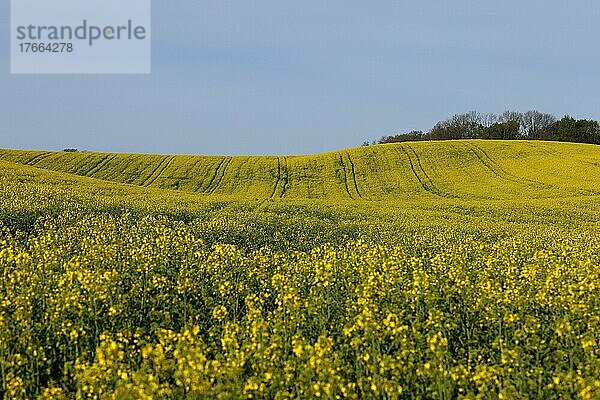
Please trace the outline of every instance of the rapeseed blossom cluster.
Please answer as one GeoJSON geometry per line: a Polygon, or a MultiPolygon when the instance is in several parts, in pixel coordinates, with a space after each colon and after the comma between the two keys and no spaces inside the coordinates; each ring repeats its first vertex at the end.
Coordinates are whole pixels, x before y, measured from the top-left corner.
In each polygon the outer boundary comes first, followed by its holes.
{"type": "Polygon", "coordinates": [[[37,174],[6,170],[0,177],[0,399],[47,399],[311,398],[554,399],[600,399],[600,232],[595,205],[588,201],[530,211],[529,204],[486,206],[485,211],[472,204],[427,207],[424,202],[405,212],[388,204],[364,206],[359,211],[336,204],[327,206],[283,204],[250,209],[247,203],[186,203],[190,198],[144,192],[145,200],[136,191],[106,187],[99,183],[87,187],[71,177],[40,179],[37,174]]]}
{"type": "Polygon", "coordinates": [[[230,244],[207,246],[187,225],[165,218],[97,215],[84,217],[74,224],[48,219],[25,241],[4,229],[0,246],[0,292],[0,387],[6,398],[246,398],[517,398],[525,392],[540,398],[600,397],[600,316],[598,308],[600,272],[600,244],[597,236],[571,238],[567,246],[562,238],[543,246],[530,241],[500,240],[491,244],[464,236],[459,243],[447,242],[438,253],[418,254],[416,245],[374,245],[361,240],[316,247],[310,252],[246,251],[230,244]]]}

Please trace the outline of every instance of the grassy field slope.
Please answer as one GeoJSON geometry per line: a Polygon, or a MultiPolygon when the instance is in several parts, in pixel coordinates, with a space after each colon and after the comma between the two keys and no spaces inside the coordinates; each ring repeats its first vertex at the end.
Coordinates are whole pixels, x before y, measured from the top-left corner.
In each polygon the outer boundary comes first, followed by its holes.
{"type": "Polygon", "coordinates": [[[227,157],[207,156],[48,152],[36,151],[0,150],[0,159],[45,169],[145,187],[180,190],[208,195],[234,195],[238,197],[258,199],[316,199],[389,200],[423,195],[444,198],[512,199],[519,198],[550,198],[600,194],[600,146],[565,143],[516,141],[473,141],[424,142],[369,146],[316,155],[279,157],[259,156],[243,156],[227,157]]]}

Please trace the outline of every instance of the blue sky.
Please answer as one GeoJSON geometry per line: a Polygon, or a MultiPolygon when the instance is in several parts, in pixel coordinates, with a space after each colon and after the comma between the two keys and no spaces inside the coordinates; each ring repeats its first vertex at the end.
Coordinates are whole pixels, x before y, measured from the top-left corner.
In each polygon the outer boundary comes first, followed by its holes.
{"type": "Polygon", "coordinates": [[[9,1],[0,1],[0,137],[0,147],[55,150],[70,147],[98,151],[204,154],[296,154],[315,153],[360,145],[364,140],[415,129],[426,130],[439,120],[456,113],[472,110],[499,113],[507,109],[540,111],[600,119],[600,4],[596,1],[344,1],[249,1],[221,0],[179,1],[153,0],[152,41],[152,75],[10,75],[9,42],[9,1]]]}

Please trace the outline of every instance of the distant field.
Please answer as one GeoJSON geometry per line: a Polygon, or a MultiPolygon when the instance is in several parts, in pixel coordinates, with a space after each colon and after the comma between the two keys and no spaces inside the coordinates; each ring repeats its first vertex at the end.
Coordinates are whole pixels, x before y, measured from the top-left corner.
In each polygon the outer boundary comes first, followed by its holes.
{"type": "Polygon", "coordinates": [[[370,146],[310,156],[266,157],[161,156],[155,155],[51,152],[0,150],[0,159],[46,169],[111,181],[147,187],[178,190],[208,195],[228,195],[257,199],[327,199],[382,200],[403,198],[421,194],[450,198],[509,199],[542,198],[600,194],[600,146],[549,142],[505,141],[475,141],[465,141],[410,143],[370,146]]]}
{"type": "Polygon", "coordinates": [[[600,146],[542,142],[452,141],[370,146],[311,156],[277,157],[222,157],[135,155],[0,150],[0,398],[81,399],[315,399],[368,398],[409,399],[600,399],[600,146]]]}

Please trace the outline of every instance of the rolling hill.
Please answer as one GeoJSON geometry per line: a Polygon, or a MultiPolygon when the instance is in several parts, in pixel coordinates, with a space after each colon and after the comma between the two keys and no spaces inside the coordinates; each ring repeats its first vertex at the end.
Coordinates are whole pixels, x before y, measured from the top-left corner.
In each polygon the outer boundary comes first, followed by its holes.
{"type": "Polygon", "coordinates": [[[178,190],[207,195],[231,195],[244,198],[265,199],[318,199],[390,200],[421,195],[450,198],[508,199],[519,198],[550,198],[600,194],[600,146],[549,142],[507,141],[473,141],[422,142],[369,146],[315,155],[278,157],[270,156],[223,156],[157,155],[0,150],[0,159],[50,170],[138,186],[178,190]]]}
{"type": "Polygon", "coordinates": [[[309,156],[279,157],[210,157],[0,150],[0,398],[451,398],[537,398],[542,399],[599,398],[600,286],[600,146],[545,142],[449,141],[378,145],[309,156]]]}

